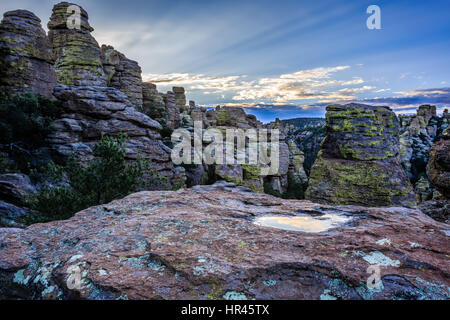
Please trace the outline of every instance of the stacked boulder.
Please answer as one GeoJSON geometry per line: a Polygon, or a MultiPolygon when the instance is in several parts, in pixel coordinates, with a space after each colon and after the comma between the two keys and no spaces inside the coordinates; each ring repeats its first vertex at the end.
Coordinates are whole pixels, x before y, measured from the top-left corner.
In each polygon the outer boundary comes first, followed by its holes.
{"type": "Polygon", "coordinates": [[[144,82],[142,85],[143,101],[142,111],[154,119],[161,123],[167,123],[168,119],[164,101],[164,97],[162,93],[158,92],[156,85],[152,83],[148,82],[144,82]]]}
{"type": "Polygon", "coordinates": [[[31,12],[24,10],[17,10],[15,11],[6,12],[0,26],[0,90],[9,93],[19,93],[30,92],[48,97],[52,97],[52,92],[56,82],[55,72],[53,66],[53,54],[52,47],[47,37],[45,32],[42,28],[40,19],[31,12]]]}
{"type": "Polygon", "coordinates": [[[57,157],[64,159],[73,154],[83,161],[88,161],[93,155],[93,145],[100,140],[102,135],[113,135],[126,134],[126,158],[131,161],[139,157],[152,160],[151,167],[168,180],[167,188],[184,180],[184,172],[181,168],[175,169],[170,158],[171,150],[163,144],[160,133],[161,125],[150,117],[136,110],[142,106],[142,84],[139,66],[111,47],[105,46],[101,50],[96,41],[90,34],[93,30],[89,24],[87,12],[81,8],[81,29],[68,29],[67,19],[70,14],[70,3],[64,2],[55,5],[48,27],[56,58],[56,71],[59,84],[54,89],[54,96],[62,101],[65,113],[54,124],[55,130],[50,136],[48,140],[57,157]]]}
{"type": "Polygon", "coordinates": [[[143,87],[141,74],[142,70],[137,62],[129,59],[123,54],[116,50],[111,46],[102,45],[101,50],[101,57],[103,66],[107,79],[107,85],[115,88],[126,94],[129,100],[129,101],[139,109],[141,109],[143,104],[143,87]]]}
{"type": "Polygon", "coordinates": [[[327,107],[326,121],[327,125],[327,134],[317,158],[312,168],[306,198],[321,203],[348,204],[371,206],[388,206],[392,205],[411,206],[415,205],[415,193],[398,159],[399,149],[399,122],[394,112],[387,107],[381,107],[358,104],[350,104],[346,105],[332,105],[327,107]]]}
{"type": "Polygon", "coordinates": [[[50,20],[48,24],[49,34],[49,38],[53,45],[53,50],[56,61],[55,66],[58,84],[81,86],[107,86],[107,81],[101,60],[101,53],[99,45],[91,33],[94,29],[90,25],[88,21],[88,14],[83,8],[79,7],[81,12],[81,23],[79,29],[70,29],[68,25],[69,18],[72,14],[68,9],[73,4],[65,2],[54,5],[50,20]]]}
{"type": "Polygon", "coordinates": [[[185,93],[185,89],[182,87],[173,87],[172,90],[175,96],[175,104],[180,110],[182,112],[186,106],[187,103],[185,93]]]}
{"type": "Polygon", "coordinates": [[[180,127],[181,123],[180,110],[176,103],[176,96],[174,92],[170,91],[167,92],[167,93],[163,95],[163,98],[167,115],[167,126],[172,129],[175,129],[180,127]]]}

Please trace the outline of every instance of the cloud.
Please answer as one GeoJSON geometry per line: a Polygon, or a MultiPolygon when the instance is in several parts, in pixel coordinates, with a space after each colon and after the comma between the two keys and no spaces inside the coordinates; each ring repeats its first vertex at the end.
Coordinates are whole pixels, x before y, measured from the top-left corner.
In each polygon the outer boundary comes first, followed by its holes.
{"type": "Polygon", "coordinates": [[[363,101],[367,102],[380,104],[381,103],[391,105],[395,107],[411,105],[430,104],[434,104],[443,106],[447,107],[450,106],[450,88],[435,88],[414,90],[398,92],[402,96],[392,97],[381,97],[364,99],[363,101]]]}
{"type": "Polygon", "coordinates": [[[326,68],[322,67],[308,70],[301,70],[295,73],[283,74],[277,77],[264,78],[258,79],[253,87],[239,91],[233,98],[233,100],[240,101],[258,100],[263,99],[267,102],[285,103],[303,100],[326,99],[352,99],[355,93],[374,88],[366,86],[362,88],[345,88],[337,90],[329,90],[336,87],[349,86],[363,84],[364,80],[359,77],[349,80],[343,80],[329,79],[336,73],[350,68],[350,66],[337,66],[326,68]]]}
{"type": "MultiPolygon", "coordinates": [[[[415,113],[417,107],[423,104],[431,104],[437,106],[437,111],[441,112],[446,108],[450,108],[450,88],[446,87],[447,88],[439,88],[421,89],[397,92],[401,96],[389,97],[379,97],[359,99],[325,100],[321,100],[312,105],[320,108],[333,103],[345,104],[351,102],[368,104],[379,105],[385,105],[391,107],[396,113],[415,113]]],[[[391,89],[386,89],[383,91],[387,91],[391,89]]],[[[374,92],[381,91],[378,90],[374,92]]]]}
{"type": "Polygon", "coordinates": [[[226,96],[230,96],[231,100],[254,104],[258,102],[281,104],[292,103],[304,100],[327,99],[352,99],[356,93],[365,91],[374,88],[368,86],[353,88],[347,86],[353,86],[363,84],[364,80],[360,77],[356,77],[348,80],[338,80],[330,78],[336,73],[351,68],[348,66],[336,66],[327,68],[322,67],[313,69],[303,70],[292,73],[283,74],[273,77],[264,77],[251,80],[245,75],[211,76],[203,74],[178,73],[160,74],[144,74],[143,79],[157,84],[165,89],[171,86],[183,86],[189,91],[201,91],[202,94],[217,94],[221,99],[225,100],[226,96]]]}
{"type": "Polygon", "coordinates": [[[215,94],[220,93],[223,97],[223,92],[240,90],[251,87],[254,83],[253,81],[245,81],[246,75],[237,75],[217,77],[207,76],[203,74],[175,73],[171,74],[143,74],[143,80],[146,81],[151,82],[163,87],[178,86],[184,86],[189,90],[201,90],[202,93],[215,94]]]}

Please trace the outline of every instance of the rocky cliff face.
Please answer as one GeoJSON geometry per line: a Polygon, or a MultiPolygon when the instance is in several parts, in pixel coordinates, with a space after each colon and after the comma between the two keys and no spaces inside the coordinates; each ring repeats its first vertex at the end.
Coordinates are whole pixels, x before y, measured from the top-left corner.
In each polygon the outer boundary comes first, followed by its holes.
{"type": "Polygon", "coordinates": [[[334,207],[303,201],[284,200],[267,195],[251,193],[232,184],[220,183],[215,185],[174,192],[142,192],[114,202],[82,211],[70,220],[34,225],[26,229],[0,229],[0,298],[5,299],[292,299],[449,299],[449,265],[448,226],[432,220],[417,210],[401,208],[334,207]],[[368,268],[379,268],[381,281],[374,287],[368,287],[368,268]],[[265,225],[268,218],[279,219],[278,227],[291,228],[283,230],[265,225]]]}
{"type": "Polygon", "coordinates": [[[430,159],[427,168],[428,177],[433,185],[437,190],[445,199],[450,200],[450,128],[447,128],[442,135],[442,140],[433,145],[430,152],[430,159]]]}
{"type": "Polygon", "coordinates": [[[42,28],[40,19],[31,12],[24,10],[18,10],[14,11],[6,12],[0,26],[0,90],[10,93],[18,93],[29,92],[42,94],[43,96],[52,97],[53,88],[56,83],[56,78],[53,66],[53,56],[52,47],[47,37],[45,32],[42,28]]]}
{"type": "Polygon", "coordinates": [[[306,197],[311,200],[321,202],[343,204],[360,204],[372,206],[385,206],[394,205],[411,206],[415,204],[415,195],[412,187],[405,173],[398,160],[399,149],[398,144],[398,135],[399,125],[398,120],[394,113],[387,107],[377,107],[355,104],[343,105],[334,105],[327,107],[327,134],[318,157],[313,165],[306,197]]]}
{"type": "Polygon", "coordinates": [[[303,165],[305,173],[309,178],[310,171],[320,149],[320,145],[324,138],[326,133],[325,126],[325,119],[317,118],[294,118],[296,119],[280,120],[276,121],[271,125],[276,125],[277,127],[281,127],[287,137],[287,139],[295,142],[300,151],[302,151],[304,155],[304,161],[303,165]]]}
{"type": "Polygon", "coordinates": [[[423,105],[418,108],[416,116],[400,116],[400,160],[411,182],[414,186],[420,202],[430,200],[433,195],[433,189],[428,180],[426,169],[429,160],[430,150],[433,144],[441,139],[443,130],[448,127],[449,120],[447,116],[438,117],[436,113],[436,107],[429,105],[423,105]]]}

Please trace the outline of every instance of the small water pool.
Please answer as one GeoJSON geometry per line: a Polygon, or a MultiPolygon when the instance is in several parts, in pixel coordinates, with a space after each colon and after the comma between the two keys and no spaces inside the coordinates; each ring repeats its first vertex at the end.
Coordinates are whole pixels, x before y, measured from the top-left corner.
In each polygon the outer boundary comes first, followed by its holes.
{"type": "Polygon", "coordinates": [[[262,216],[255,219],[254,223],[260,226],[271,227],[284,230],[316,233],[328,231],[329,230],[343,225],[351,220],[351,217],[333,213],[328,213],[323,215],[315,217],[307,215],[285,216],[276,215],[270,216],[262,216]]]}

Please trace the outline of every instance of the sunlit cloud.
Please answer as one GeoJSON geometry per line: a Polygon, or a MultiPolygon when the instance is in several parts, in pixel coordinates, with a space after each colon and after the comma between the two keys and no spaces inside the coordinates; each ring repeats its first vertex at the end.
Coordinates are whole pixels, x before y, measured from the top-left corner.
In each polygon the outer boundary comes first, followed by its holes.
{"type": "Polygon", "coordinates": [[[325,99],[350,99],[354,97],[351,93],[360,92],[366,90],[357,88],[356,91],[352,92],[353,88],[345,88],[333,91],[329,90],[338,87],[363,84],[364,80],[360,77],[349,80],[342,80],[330,79],[336,73],[350,68],[350,66],[338,66],[326,68],[322,67],[318,68],[300,71],[288,74],[283,74],[278,77],[262,78],[258,80],[254,86],[248,89],[239,91],[233,98],[233,100],[242,101],[264,99],[268,102],[285,103],[304,100],[325,99]],[[349,90],[348,92],[340,91],[345,89],[349,90]]]}

